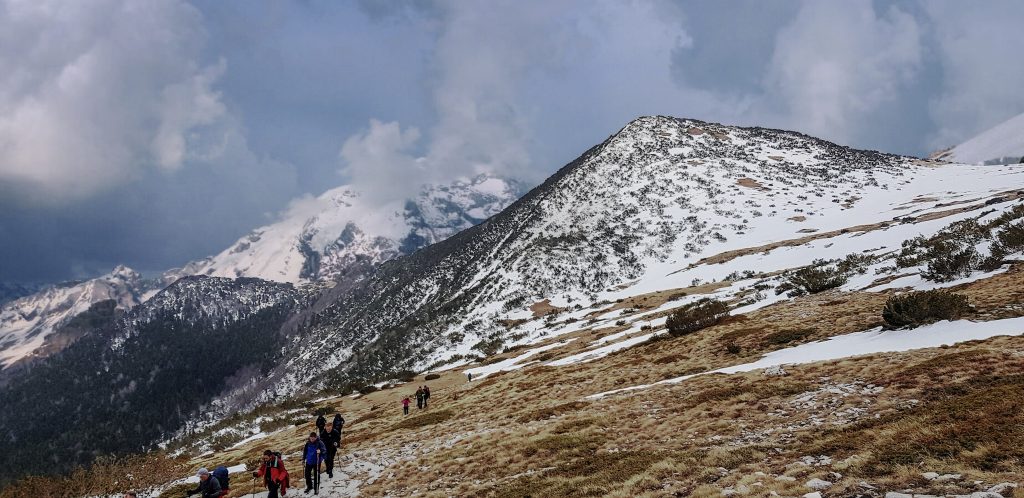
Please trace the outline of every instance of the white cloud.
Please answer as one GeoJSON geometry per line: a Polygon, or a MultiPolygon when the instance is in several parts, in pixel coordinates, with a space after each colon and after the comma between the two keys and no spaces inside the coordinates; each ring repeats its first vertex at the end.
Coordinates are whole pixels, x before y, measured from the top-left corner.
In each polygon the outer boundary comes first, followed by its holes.
{"type": "Polygon", "coordinates": [[[225,69],[224,61],[205,66],[199,59],[205,38],[200,14],[188,4],[172,0],[145,2],[110,0],[76,2],[9,0],[0,4],[0,184],[7,191],[38,203],[55,204],[83,199],[138,177],[143,168],[179,169],[188,159],[203,127],[214,124],[227,113],[214,85],[225,69]]]}
{"type": "Polygon", "coordinates": [[[776,34],[775,49],[764,83],[766,93],[782,107],[774,111],[781,125],[819,136],[850,143],[867,117],[881,107],[898,99],[900,93],[913,81],[922,63],[921,31],[916,20],[910,15],[894,7],[877,13],[869,0],[836,2],[806,1],[790,24],[776,34]]]}
{"type": "MultiPolygon", "coordinates": [[[[387,200],[414,193],[422,182],[445,182],[461,176],[492,173],[534,180],[556,166],[533,156],[559,137],[546,136],[539,140],[534,131],[547,126],[546,120],[560,120],[558,105],[575,113],[611,110],[617,127],[640,114],[678,106],[681,101],[699,102],[692,92],[684,96],[672,80],[668,63],[673,50],[690,42],[679,22],[678,13],[670,3],[558,1],[526,4],[516,1],[466,2],[442,1],[436,6],[435,41],[429,56],[434,77],[427,82],[437,120],[424,131],[423,144],[415,127],[403,132],[399,123],[371,122],[369,130],[348,139],[342,149],[343,171],[356,187],[387,200]],[[583,102],[578,96],[587,94],[592,98],[583,102]]],[[[588,129],[593,123],[577,123],[577,128],[588,129]]]]}
{"type": "Polygon", "coordinates": [[[420,137],[419,129],[411,128],[403,131],[397,122],[383,123],[377,120],[371,120],[369,130],[346,139],[340,154],[346,166],[342,171],[349,178],[350,183],[357,186],[367,199],[385,202],[413,193],[427,178],[422,159],[418,160],[411,153],[420,137]]]}

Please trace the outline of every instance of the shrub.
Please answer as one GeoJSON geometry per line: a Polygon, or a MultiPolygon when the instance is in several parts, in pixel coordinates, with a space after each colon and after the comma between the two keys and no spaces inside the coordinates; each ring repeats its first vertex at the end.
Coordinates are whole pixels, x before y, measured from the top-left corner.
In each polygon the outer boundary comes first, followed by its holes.
{"type": "Polygon", "coordinates": [[[742,350],[741,346],[738,345],[734,343],[728,343],[730,344],[726,344],[726,349],[727,353],[735,355],[740,354],[742,350]]]}
{"type": "Polygon", "coordinates": [[[1002,247],[1006,249],[1008,253],[1016,252],[1024,248],[1024,222],[1008,225],[997,233],[996,237],[1002,247]]]}
{"type": "Polygon", "coordinates": [[[676,337],[688,334],[716,324],[729,315],[729,308],[727,304],[715,299],[706,298],[679,308],[669,315],[666,322],[667,329],[672,336],[676,337]]]}
{"type": "Polygon", "coordinates": [[[927,251],[925,256],[928,261],[927,268],[922,274],[925,279],[938,282],[945,282],[968,276],[975,269],[980,267],[982,259],[975,247],[971,246],[962,247],[956,243],[945,241],[937,241],[927,251]]]}
{"type": "Polygon", "coordinates": [[[358,389],[358,392],[363,395],[367,395],[373,392],[378,391],[377,387],[372,385],[368,385],[358,389]]]}
{"type": "Polygon", "coordinates": [[[814,294],[842,286],[848,279],[847,275],[837,267],[829,266],[827,262],[818,260],[811,266],[797,270],[789,276],[786,287],[791,290],[789,296],[794,297],[806,294],[814,294]]]}
{"type": "Polygon", "coordinates": [[[438,374],[427,374],[423,379],[427,381],[439,379],[441,376],[438,374]]]}
{"type": "Polygon", "coordinates": [[[1021,251],[1024,247],[1024,223],[1010,224],[998,232],[995,237],[996,240],[990,245],[990,255],[981,262],[980,268],[984,271],[992,271],[997,269],[1003,265],[1004,259],[1007,255],[1021,251]]]}
{"type": "Polygon", "coordinates": [[[912,328],[942,320],[951,320],[959,318],[969,310],[967,297],[944,290],[932,290],[928,291],[914,292],[889,297],[882,311],[882,316],[887,325],[892,328],[908,327],[912,328]]]}

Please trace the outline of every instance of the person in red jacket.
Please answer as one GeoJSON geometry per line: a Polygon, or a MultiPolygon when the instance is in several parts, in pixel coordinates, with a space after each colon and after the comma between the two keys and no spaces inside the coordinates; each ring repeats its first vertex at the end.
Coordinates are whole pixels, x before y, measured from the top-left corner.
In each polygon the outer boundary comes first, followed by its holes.
{"type": "Polygon", "coordinates": [[[407,396],[402,400],[404,415],[408,415],[409,413],[410,398],[407,396]]]}
{"type": "Polygon", "coordinates": [[[288,473],[285,469],[279,453],[275,453],[269,450],[265,450],[262,459],[263,463],[260,467],[258,471],[253,473],[253,477],[263,477],[265,486],[268,490],[267,498],[280,498],[278,493],[280,490],[280,496],[285,496],[289,481],[288,473]]]}

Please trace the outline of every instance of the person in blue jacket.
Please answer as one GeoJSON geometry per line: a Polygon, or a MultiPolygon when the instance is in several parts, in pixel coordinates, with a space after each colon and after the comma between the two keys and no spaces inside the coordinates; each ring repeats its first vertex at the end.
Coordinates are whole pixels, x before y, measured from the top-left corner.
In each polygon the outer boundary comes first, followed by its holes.
{"type": "Polygon", "coordinates": [[[314,476],[318,475],[320,464],[323,460],[327,452],[326,446],[319,438],[316,432],[311,432],[307,441],[304,445],[302,452],[304,464],[304,475],[307,488],[304,493],[308,493],[314,489],[314,476]]]}

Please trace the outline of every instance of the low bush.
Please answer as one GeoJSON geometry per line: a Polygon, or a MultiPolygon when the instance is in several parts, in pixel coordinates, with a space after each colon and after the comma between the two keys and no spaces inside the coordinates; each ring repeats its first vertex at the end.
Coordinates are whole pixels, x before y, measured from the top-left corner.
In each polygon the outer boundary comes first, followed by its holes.
{"type": "Polygon", "coordinates": [[[1008,253],[1016,252],[1024,249],[1024,222],[1009,224],[997,233],[996,237],[1001,246],[1005,248],[1008,253]]]}
{"type": "Polygon", "coordinates": [[[984,271],[994,271],[1004,264],[1006,256],[1024,250],[1024,223],[1017,223],[1015,224],[1010,224],[1001,230],[996,234],[995,240],[990,247],[990,255],[983,260],[980,267],[984,271]]]}
{"type": "Polygon", "coordinates": [[[363,395],[367,395],[374,392],[378,391],[377,387],[372,385],[368,385],[358,389],[358,392],[363,395]]]}
{"type": "Polygon", "coordinates": [[[666,324],[669,333],[674,337],[685,335],[709,327],[718,323],[729,315],[729,308],[726,303],[712,298],[706,298],[679,308],[669,315],[666,324]]]}
{"type": "Polygon", "coordinates": [[[941,241],[933,244],[926,252],[927,266],[922,275],[925,279],[937,282],[946,282],[968,276],[976,269],[980,267],[982,262],[982,257],[973,245],[964,247],[952,242],[941,241]]]}
{"type": "MultiPolygon", "coordinates": [[[[148,453],[150,454],[99,458],[88,467],[79,467],[64,475],[29,476],[12,483],[5,483],[0,492],[1,498],[87,496],[120,496],[126,489],[146,489],[172,481],[191,472],[187,457],[170,457],[163,453],[148,453]]],[[[181,485],[171,490],[184,495],[185,489],[191,489],[195,485],[181,485]]],[[[163,496],[175,496],[165,491],[163,496]]]]}
{"type": "Polygon", "coordinates": [[[833,266],[825,261],[819,260],[814,262],[812,266],[802,268],[791,273],[783,284],[779,288],[779,293],[789,291],[788,296],[793,297],[809,294],[816,294],[828,290],[840,287],[848,281],[848,275],[837,266],[833,266]]]}
{"type": "Polygon", "coordinates": [[[943,320],[951,320],[959,318],[969,311],[968,301],[966,296],[939,289],[927,291],[914,292],[892,296],[886,302],[882,311],[882,316],[887,325],[891,328],[915,327],[943,320]]]}
{"type": "Polygon", "coordinates": [[[424,380],[428,381],[433,380],[440,379],[441,376],[438,374],[427,374],[424,378],[424,380]]]}

